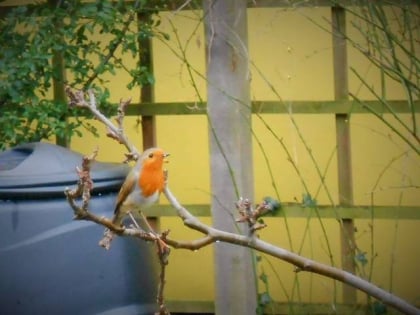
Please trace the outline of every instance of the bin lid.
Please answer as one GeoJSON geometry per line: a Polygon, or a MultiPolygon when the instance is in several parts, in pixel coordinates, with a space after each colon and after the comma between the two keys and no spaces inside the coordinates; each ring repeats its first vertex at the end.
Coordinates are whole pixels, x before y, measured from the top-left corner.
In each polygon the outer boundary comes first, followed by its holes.
{"type": "MultiPolygon", "coordinates": [[[[81,166],[83,156],[78,153],[54,144],[36,142],[21,145],[0,153],[0,199],[27,199],[40,198],[63,197],[65,188],[68,187],[72,188],[76,185],[78,178],[76,171],[76,166],[81,166]]],[[[129,166],[125,164],[98,162],[94,162],[91,168],[91,176],[94,182],[94,186],[93,193],[114,192],[118,190],[129,171],[129,166]]]]}

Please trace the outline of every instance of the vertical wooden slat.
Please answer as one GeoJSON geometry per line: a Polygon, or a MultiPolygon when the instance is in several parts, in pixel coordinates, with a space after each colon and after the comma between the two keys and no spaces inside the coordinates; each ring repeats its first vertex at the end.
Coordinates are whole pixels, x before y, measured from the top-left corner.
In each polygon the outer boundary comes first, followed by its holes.
{"type": "MultiPolygon", "coordinates": [[[[143,150],[156,146],[156,124],[154,116],[142,116],[141,119],[142,132],[143,150]]],[[[139,42],[140,56],[139,56],[141,65],[147,67],[152,74],[153,72],[152,47],[151,39],[140,37],[139,42]]],[[[142,84],[141,90],[140,103],[152,103],[154,100],[154,90],[152,85],[148,84],[142,84]]],[[[138,13],[138,21],[139,25],[144,22],[148,22],[151,18],[149,14],[145,13],[138,13]]]]}
{"type": "MultiPolygon", "coordinates": [[[[54,75],[53,76],[53,95],[54,101],[59,102],[66,103],[67,101],[65,91],[66,73],[64,63],[64,59],[62,53],[58,51],[53,51],[52,66],[54,75]]],[[[70,147],[70,137],[67,133],[63,136],[56,135],[56,144],[65,147],[70,147]]],[[[56,18],[54,22],[56,28],[61,28],[63,21],[56,18]]],[[[48,3],[51,7],[57,6],[57,0],[49,0],[48,3]]],[[[67,121],[67,116],[60,117],[63,121],[67,121]]]]}
{"type": "MultiPolygon", "coordinates": [[[[143,145],[143,150],[157,146],[156,135],[156,125],[155,116],[143,116],[141,118],[142,139],[143,145]]],[[[147,67],[152,74],[153,72],[153,60],[151,39],[140,37],[139,42],[139,49],[140,53],[139,56],[141,65],[147,67]]],[[[150,103],[154,102],[154,90],[152,85],[148,84],[143,84],[141,88],[140,103],[150,103]]],[[[154,217],[148,216],[147,218],[150,225],[155,231],[160,231],[160,221],[158,217],[154,217]]],[[[137,18],[140,32],[141,23],[148,22],[152,17],[146,13],[138,13],[137,18]]]]}
{"type": "MultiPolygon", "coordinates": [[[[207,60],[207,79],[210,155],[212,203],[211,208],[214,227],[225,231],[249,233],[244,226],[236,226],[234,218],[237,214],[234,203],[239,196],[253,199],[253,179],[251,117],[248,57],[247,44],[247,12],[245,0],[223,1],[206,0],[202,3],[204,7],[207,60]]],[[[235,314],[248,315],[255,314],[257,304],[255,272],[252,252],[248,249],[222,243],[215,243],[214,251],[215,273],[215,314],[235,314]]]]}
{"type": "MultiPolygon", "coordinates": [[[[338,181],[339,203],[343,206],[349,206],[353,205],[353,193],[350,134],[350,115],[346,114],[336,114],[335,118],[336,124],[337,157],[338,161],[338,181]]],[[[347,48],[345,36],[346,32],[346,22],[345,9],[338,6],[331,7],[332,17],[333,49],[334,71],[334,91],[336,100],[343,100],[348,98],[348,75],[347,48]]],[[[343,269],[355,274],[355,248],[354,223],[352,219],[343,218],[342,222],[340,235],[341,241],[341,256],[343,269]]],[[[349,286],[343,284],[343,302],[350,304],[356,303],[356,290],[349,286]]]]}
{"type": "MultiPolygon", "coordinates": [[[[63,55],[59,52],[54,52],[52,60],[52,64],[54,71],[55,75],[53,77],[53,96],[55,101],[64,103],[67,101],[65,91],[66,72],[65,71],[63,55]]],[[[63,136],[56,135],[56,144],[65,147],[70,147],[70,136],[66,134],[63,136]]],[[[67,118],[64,115],[61,119],[66,122],[67,118]]]]}

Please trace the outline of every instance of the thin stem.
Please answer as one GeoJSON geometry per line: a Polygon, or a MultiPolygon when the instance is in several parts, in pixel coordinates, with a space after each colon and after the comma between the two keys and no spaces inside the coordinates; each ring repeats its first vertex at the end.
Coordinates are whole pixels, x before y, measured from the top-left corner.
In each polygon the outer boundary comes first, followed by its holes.
{"type": "MultiPolygon", "coordinates": [[[[223,147],[222,146],[218,135],[217,134],[212,122],[208,114],[206,116],[210,129],[211,133],[214,138],[215,142],[223,157],[226,163],[235,192],[236,197],[239,198],[240,196],[239,187],[236,180],[235,173],[229,160],[227,157],[223,147]]],[[[204,103],[204,100],[202,98],[194,79],[192,72],[192,68],[186,56],[186,46],[184,49],[182,46],[177,30],[175,26],[170,19],[169,22],[175,35],[175,38],[177,42],[178,47],[181,53],[181,59],[185,64],[193,87],[200,102],[200,103],[204,103]]],[[[198,29],[196,28],[193,33],[198,29]]],[[[187,45],[189,42],[187,40],[187,45]]]]}
{"type": "MultiPolygon", "coordinates": [[[[391,54],[394,66],[399,73],[403,73],[401,67],[401,63],[400,59],[397,55],[395,49],[394,43],[399,43],[399,40],[392,36],[392,32],[389,28],[388,22],[385,14],[383,10],[382,6],[378,5],[379,6],[373,6],[375,12],[384,30],[384,34],[388,44],[391,54]]],[[[405,76],[401,76],[400,78],[402,86],[404,87],[406,94],[409,107],[411,110],[413,128],[412,132],[414,136],[420,141],[417,137],[417,131],[415,109],[414,110],[413,99],[411,89],[407,81],[409,81],[405,76]]]]}
{"type": "MultiPolygon", "coordinates": [[[[199,219],[191,215],[188,210],[182,207],[171,192],[168,187],[165,187],[163,193],[182,219],[185,225],[206,235],[206,237],[195,243],[198,246],[205,246],[212,242],[220,241],[237,245],[251,248],[288,262],[296,266],[296,272],[306,271],[320,274],[350,285],[401,311],[406,314],[411,314],[416,315],[420,314],[420,310],[398,297],[389,293],[369,282],[355,275],[332,266],[325,265],[293,253],[284,249],[265,242],[259,239],[218,230],[212,227],[204,225],[199,219]]],[[[173,244],[178,248],[184,248],[194,250],[201,248],[193,246],[191,241],[185,242],[178,242],[174,240],[165,239],[169,245],[173,244]]]]}
{"type": "MultiPolygon", "coordinates": [[[[394,228],[394,234],[393,241],[391,247],[391,255],[390,253],[391,258],[390,275],[389,290],[392,294],[393,290],[394,271],[396,259],[396,252],[399,228],[399,223],[398,212],[396,212],[397,216],[395,217],[394,228]]],[[[399,197],[398,205],[402,205],[403,191],[401,191],[399,197]]]]}
{"type": "MultiPolygon", "coordinates": [[[[404,74],[398,71],[394,68],[388,65],[381,62],[381,60],[376,57],[367,49],[362,45],[358,43],[347,35],[345,34],[339,34],[342,36],[358,51],[364,55],[369,61],[379,69],[383,69],[388,76],[395,81],[400,82],[400,78],[404,76],[404,74]]],[[[319,23],[309,16],[304,15],[307,19],[323,30],[330,34],[331,34],[331,30],[324,26],[319,23]]],[[[406,82],[410,88],[418,92],[420,91],[419,85],[415,82],[406,78],[406,82]]],[[[327,23],[331,23],[328,20],[327,23]]]]}
{"type": "Polygon", "coordinates": [[[366,103],[358,98],[358,97],[351,93],[348,94],[357,102],[366,109],[373,114],[379,119],[406,143],[412,148],[414,152],[416,152],[419,156],[420,152],[420,149],[415,145],[406,137],[399,131],[390,123],[382,117],[382,115],[375,110],[366,103]]]}
{"type": "Polygon", "coordinates": [[[115,53],[117,49],[123,41],[128,30],[129,30],[130,24],[134,21],[136,16],[135,12],[139,7],[142,1],[136,0],[133,6],[132,11],[129,12],[129,16],[127,20],[123,25],[123,28],[116,41],[112,46],[108,47],[109,51],[107,55],[100,61],[99,65],[95,68],[93,73],[91,77],[84,83],[83,89],[89,88],[92,83],[99,75],[102,68],[109,62],[111,58],[113,58],[115,53]]]}
{"type": "MultiPolygon", "coordinates": [[[[328,189],[325,184],[322,174],[318,165],[312,153],[312,151],[309,147],[302,134],[299,127],[296,122],[293,116],[289,110],[289,116],[295,129],[298,134],[301,141],[304,145],[306,150],[309,155],[314,166],[328,196],[331,203],[334,205],[334,202],[328,189]]],[[[326,242],[329,257],[332,265],[334,265],[334,261],[333,257],[330,243],[327,235],[325,227],[323,223],[317,207],[314,207],[314,210],[320,223],[321,228],[326,242]]],[[[280,101],[283,101],[281,97],[271,82],[269,82],[256,65],[252,63],[254,67],[265,82],[280,101]]],[[[285,145],[282,139],[277,137],[288,157],[294,168],[298,174],[301,174],[289,151],[285,145]]],[[[301,181],[304,187],[305,193],[309,194],[309,189],[304,180],[302,175],[300,175],[301,181]]],[[[264,122],[268,130],[274,131],[268,127],[266,123],[264,122]]],[[[258,113],[257,117],[261,117],[258,113]]]]}
{"type": "MultiPolygon", "coordinates": [[[[396,120],[411,134],[412,134],[412,130],[404,123],[398,115],[388,103],[385,99],[378,95],[375,91],[362,77],[354,68],[350,68],[356,76],[357,76],[364,86],[368,88],[371,93],[384,105],[396,120]]],[[[420,142],[420,138],[419,138],[414,134],[413,133],[414,138],[419,142],[420,142]]]]}

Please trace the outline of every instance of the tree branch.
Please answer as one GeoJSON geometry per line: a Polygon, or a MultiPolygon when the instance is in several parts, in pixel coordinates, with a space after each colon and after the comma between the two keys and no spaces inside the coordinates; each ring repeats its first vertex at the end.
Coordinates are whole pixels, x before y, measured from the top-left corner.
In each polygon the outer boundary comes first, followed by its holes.
{"type": "Polygon", "coordinates": [[[183,242],[167,239],[165,239],[166,243],[177,248],[183,248],[191,250],[197,250],[212,243],[220,241],[223,242],[247,247],[280,259],[292,264],[296,267],[295,272],[306,271],[322,275],[334,279],[352,286],[368,294],[386,304],[406,314],[420,314],[420,310],[415,307],[404,300],[355,275],[340,269],[311,260],[261,240],[252,236],[248,236],[236,234],[218,230],[203,224],[199,219],[195,217],[179,203],[167,186],[163,192],[168,200],[188,227],[201,232],[206,235],[205,237],[194,241],[183,242]]]}
{"type": "MultiPolygon", "coordinates": [[[[97,148],[91,155],[83,158],[82,169],[77,169],[79,180],[76,187],[72,190],[67,188],[65,192],[68,202],[74,212],[76,220],[85,220],[94,222],[103,226],[120,236],[136,237],[148,241],[156,241],[159,260],[161,266],[157,302],[160,310],[156,314],[165,315],[169,313],[164,303],[163,295],[165,283],[165,273],[168,262],[169,251],[162,248],[162,241],[175,248],[193,250],[197,250],[216,242],[223,242],[250,248],[280,259],[294,265],[296,272],[307,271],[328,277],[350,285],[362,291],[388,305],[406,314],[420,314],[420,310],[402,299],[353,274],[334,267],[317,262],[258,239],[254,234],[255,230],[266,227],[259,224],[257,218],[271,210],[272,205],[263,203],[253,210],[250,201],[241,199],[237,204],[239,215],[237,222],[247,223],[251,229],[249,235],[242,235],[223,231],[204,224],[179,203],[166,184],[163,191],[164,194],[186,226],[201,233],[205,236],[196,240],[182,241],[170,239],[167,231],[159,235],[144,231],[138,227],[125,227],[114,225],[111,220],[104,217],[99,217],[89,211],[88,207],[90,198],[90,192],[93,187],[93,182],[90,176],[90,166],[97,154],[97,148]],[[76,199],[82,197],[82,206],[77,205],[76,199]]],[[[84,93],[80,91],[74,91],[67,87],[66,92],[70,100],[70,105],[86,107],[102,122],[106,125],[113,138],[126,146],[130,152],[127,158],[138,156],[138,151],[128,140],[124,133],[123,126],[124,108],[130,101],[121,101],[117,120],[118,128],[96,108],[96,102],[92,91],[88,90],[89,102],[86,101],[84,93]]]]}
{"type": "Polygon", "coordinates": [[[86,100],[84,91],[73,89],[69,86],[66,86],[65,91],[69,99],[69,106],[73,106],[85,108],[89,110],[94,116],[98,120],[104,124],[107,128],[107,136],[112,138],[125,146],[129,152],[126,155],[126,161],[133,160],[138,160],[139,152],[135,146],[130,142],[128,138],[125,134],[123,126],[123,122],[126,108],[129,104],[131,102],[131,98],[127,100],[120,100],[117,119],[118,127],[113,124],[97,107],[96,100],[93,90],[90,89],[87,91],[88,99],[86,100]]]}
{"type": "MultiPolygon", "coordinates": [[[[117,235],[124,236],[136,237],[146,241],[155,241],[157,246],[157,252],[161,268],[160,273],[160,279],[157,300],[159,309],[156,315],[166,315],[170,314],[166,307],[164,300],[165,273],[168,260],[169,251],[166,244],[162,244],[160,236],[155,234],[151,231],[147,232],[137,226],[135,227],[131,226],[128,228],[115,224],[109,219],[104,217],[100,217],[89,211],[88,207],[91,196],[90,192],[93,188],[94,183],[90,175],[90,168],[96,157],[98,152],[98,148],[89,156],[83,157],[82,165],[82,169],[76,168],[79,179],[77,185],[74,189],[66,188],[65,193],[68,202],[73,210],[75,220],[82,220],[94,222],[107,228],[106,235],[101,241],[102,242],[101,246],[108,247],[113,235],[110,231],[117,234],[117,235]],[[75,200],[81,197],[83,202],[79,206],[75,200]]],[[[166,231],[165,236],[169,233],[166,231]]]]}

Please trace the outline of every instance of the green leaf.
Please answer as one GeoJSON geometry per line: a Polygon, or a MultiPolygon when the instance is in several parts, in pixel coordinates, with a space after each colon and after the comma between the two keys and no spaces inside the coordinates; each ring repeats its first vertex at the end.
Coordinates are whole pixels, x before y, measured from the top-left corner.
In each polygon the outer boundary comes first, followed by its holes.
{"type": "MultiPolygon", "coordinates": [[[[147,38],[160,34],[154,29],[158,24],[157,9],[152,9],[153,18],[137,27],[137,19],[128,19],[128,13],[132,10],[134,3],[127,3],[121,0],[117,3],[109,0],[98,0],[91,2],[71,1],[60,7],[51,6],[46,3],[40,3],[28,10],[26,6],[19,6],[9,11],[0,19],[0,47],[0,120],[0,149],[52,135],[72,136],[87,132],[98,133],[92,126],[84,125],[84,118],[78,117],[70,123],[64,119],[69,115],[80,114],[80,109],[68,109],[67,105],[49,101],[53,79],[60,79],[60,68],[52,65],[53,53],[61,53],[64,59],[64,65],[73,86],[83,86],[95,75],[91,87],[102,82],[112,74],[118,75],[121,69],[130,69],[132,65],[124,64],[124,54],[139,55],[138,38],[139,34],[147,38]],[[118,54],[109,57],[110,50],[115,48],[118,54]],[[98,31],[102,31],[103,36],[98,36],[98,31]],[[123,56],[116,58],[122,50],[123,56]],[[79,128],[82,124],[86,128],[79,128]]],[[[152,74],[146,67],[139,67],[131,73],[131,87],[156,83],[152,74]]],[[[107,115],[115,113],[117,108],[109,103],[109,90],[98,88],[95,92],[99,108],[107,115]]]]}
{"type": "Polygon", "coordinates": [[[281,209],[281,203],[277,200],[271,197],[267,196],[263,198],[264,203],[267,210],[273,213],[275,213],[279,210],[281,209]]]}
{"type": "Polygon", "coordinates": [[[261,273],[259,277],[260,280],[265,284],[267,283],[268,279],[267,275],[265,273],[261,273]]]}
{"type": "Polygon", "coordinates": [[[161,32],[160,34],[162,35],[164,39],[169,41],[170,39],[170,38],[169,34],[161,32]]]}
{"type": "Polygon", "coordinates": [[[302,199],[302,207],[314,208],[317,207],[317,203],[316,199],[312,198],[311,194],[309,193],[304,193],[302,199]]]}
{"type": "Polygon", "coordinates": [[[380,315],[387,314],[387,309],[386,305],[379,301],[375,301],[373,304],[373,311],[374,315],[380,315]]]}
{"type": "Polygon", "coordinates": [[[363,265],[361,266],[365,266],[368,262],[368,259],[366,257],[366,252],[359,252],[355,257],[356,261],[360,262],[363,265]]]}
{"type": "Polygon", "coordinates": [[[262,305],[266,305],[272,302],[272,299],[269,293],[268,292],[264,292],[260,294],[259,295],[259,304],[262,305]]]}

